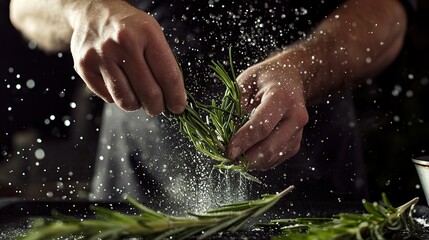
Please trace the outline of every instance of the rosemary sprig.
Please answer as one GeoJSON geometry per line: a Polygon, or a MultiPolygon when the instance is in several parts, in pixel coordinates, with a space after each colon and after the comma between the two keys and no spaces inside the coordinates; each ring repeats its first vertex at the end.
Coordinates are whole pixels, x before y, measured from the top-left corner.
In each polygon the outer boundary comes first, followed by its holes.
{"type": "Polygon", "coordinates": [[[235,132],[248,120],[249,116],[244,113],[240,105],[241,93],[239,87],[236,81],[236,75],[233,66],[231,47],[229,50],[229,60],[230,74],[221,63],[217,61],[213,61],[209,68],[213,70],[216,76],[226,87],[224,95],[220,103],[213,100],[208,105],[197,101],[188,91],[188,104],[182,114],[176,115],[180,123],[181,132],[189,138],[196,148],[199,151],[219,162],[213,167],[223,171],[228,170],[239,173],[247,179],[260,183],[260,180],[248,173],[248,163],[242,154],[235,162],[225,156],[225,152],[230,140],[235,132]]]}
{"type": "Polygon", "coordinates": [[[95,214],[95,219],[78,219],[62,215],[54,211],[54,220],[48,220],[42,219],[35,223],[32,229],[24,236],[19,240],[38,240],[57,239],[63,237],[75,237],[79,239],[98,240],[112,240],[133,237],[140,237],[146,239],[163,239],[167,238],[180,239],[184,239],[194,236],[198,239],[203,239],[215,233],[222,231],[237,231],[251,218],[256,217],[266,211],[280,200],[284,196],[292,190],[292,185],[280,193],[269,195],[263,195],[261,199],[225,205],[218,208],[201,213],[194,212],[190,212],[188,217],[180,217],[172,216],[152,210],[146,207],[130,197],[125,198],[139,213],[138,215],[123,213],[98,206],[91,206],[95,214]]]}
{"type": "Polygon", "coordinates": [[[277,240],[285,240],[289,239],[298,240],[319,240],[328,239],[332,240],[343,239],[355,239],[359,240],[368,239],[379,240],[386,239],[387,235],[403,230],[411,231],[409,222],[412,222],[411,212],[419,198],[415,198],[397,208],[393,207],[390,203],[385,194],[382,194],[383,203],[381,204],[363,201],[363,205],[367,213],[360,214],[350,213],[341,213],[330,218],[307,218],[285,219],[272,220],[266,227],[279,228],[283,230],[283,234],[272,239],[277,240]]]}

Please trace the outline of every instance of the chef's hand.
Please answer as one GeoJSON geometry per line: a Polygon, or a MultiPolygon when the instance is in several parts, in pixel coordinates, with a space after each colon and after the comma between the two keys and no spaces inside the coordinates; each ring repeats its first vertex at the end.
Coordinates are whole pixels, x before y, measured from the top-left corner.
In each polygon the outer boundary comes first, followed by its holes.
{"type": "Polygon", "coordinates": [[[240,155],[244,153],[245,158],[249,161],[249,168],[255,170],[266,170],[276,166],[297,153],[299,149],[304,125],[308,122],[308,115],[305,104],[303,90],[302,77],[298,69],[288,61],[288,53],[282,53],[249,68],[239,75],[237,79],[242,92],[242,105],[247,112],[252,111],[249,121],[240,128],[233,137],[228,148],[228,155],[231,159],[235,159],[240,155]]]}
{"type": "Polygon", "coordinates": [[[143,107],[146,112],[152,115],[156,115],[162,112],[166,107],[175,114],[183,111],[186,103],[186,97],[183,80],[174,56],[164,36],[162,29],[153,17],[121,0],[96,0],[94,1],[77,1],[74,7],[69,11],[70,21],[73,31],[70,45],[76,71],[83,79],[91,90],[105,101],[110,103],[114,102],[122,109],[126,111],[132,111],[143,107]]]}

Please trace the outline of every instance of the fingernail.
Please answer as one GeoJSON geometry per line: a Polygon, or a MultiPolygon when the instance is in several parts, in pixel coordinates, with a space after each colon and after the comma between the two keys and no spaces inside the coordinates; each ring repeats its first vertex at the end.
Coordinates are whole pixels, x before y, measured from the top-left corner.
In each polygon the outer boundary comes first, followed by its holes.
{"type": "Polygon", "coordinates": [[[182,105],[175,105],[170,107],[169,106],[169,110],[174,113],[177,114],[182,113],[184,111],[185,107],[182,105]]]}
{"type": "Polygon", "coordinates": [[[237,146],[233,146],[231,150],[229,156],[232,159],[236,159],[241,153],[241,148],[237,146]]]}

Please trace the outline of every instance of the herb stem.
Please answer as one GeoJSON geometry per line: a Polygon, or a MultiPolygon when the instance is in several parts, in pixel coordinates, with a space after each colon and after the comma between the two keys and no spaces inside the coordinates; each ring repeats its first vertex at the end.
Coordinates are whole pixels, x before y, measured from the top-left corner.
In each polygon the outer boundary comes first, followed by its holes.
{"type": "Polygon", "coordinates": [[[223,172],[228,172],[222,170],[230,170],[230,172],[238,173],[247,179],[254,182],[261,183],[257,178],[248,173],[248,168],[249,164],[243,155],[234,160],[228,159],[226,155],[226,149],[232,137],[235,133],[248,119],[248,115],[245,115],[242,109],[240,101],[241,97],[241,93],[236,78],[236,74],[233,66],[232,53],[231,47],[229,50],[229,65],[230,71],[229,73],[219,61],[213,61],[209,67],[215,74],[215,77],[219,79],[225,86],[225,92],[220,103],[215,100],[211,100],[209,105],[197,101],[188,91],[188,104],[183,113],[177,115],[180,125],[181,132],[188,137],[198,151],[220,162],[213,166],[223,172]]]}

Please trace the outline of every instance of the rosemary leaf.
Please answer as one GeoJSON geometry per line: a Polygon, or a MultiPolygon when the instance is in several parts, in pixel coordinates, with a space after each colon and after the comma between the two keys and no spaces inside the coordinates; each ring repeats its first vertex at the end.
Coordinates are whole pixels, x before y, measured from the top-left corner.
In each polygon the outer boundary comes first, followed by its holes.
{"type": "Polygon", "coordinates": [[[210,210],[202,213],[190,213],[185,217],[178,217],[155,211],[145,206],[128,196],[125,198],[131,206],[140,211],[140,215],[122,213],[114,210],[104,208],[99,206],[90,208],[95,212],[95,219],[77,219],[57,214],[62,219],[47,220],[39,221],[26,235],[21,237],[20,240],[44,240],[75,236],[81,239],[113,240],[132,237],[139,237],[150,240],[171,238],[178,239],[185,239],[194,235],[197,239],[203,239],[211,235],[220,231],[237,231],[251,218],[255,217],[264,212],[281,199],[284,195],[292,190],[293,185],[281,193],[273,195],[265,195],[260,199],[220,206],[219,208],[210,210]]]}
{"type": "Polygon", "coordinates": [[[367,212],[362,214],[348,213],[341,213],[330,218],[309,218],[281,219],[273,220],[268,224],[261,225],[261,227],[275,228],[284,230],[282,234],[273,238],[275,240],[286,240],[290,239],[297,240],[322,240],[327,239],[331,240],[348,239],[365,239],[376,240],[385,239],[386,235],[402,230],[406,230],[410,231],[412,219],[411,213],[414,206],[417,202],[419,198],[415,198],[404,204],[396,208],[391,205],[384,193],[382,196],[382,204],[363,201],[364,208],[367,212]]]}
{"type": "Polygon", "coordinates": [[[225,90],[224,95],[219,103],[215,100],[211,100],[209,104],[204,104],[199,102],[187,91],[188,103],[183,113],[176,115],[181,127],[181,132],[189,138],[197,150],[219,162],[213,166],[218,169],[223,173],[229,172],[241,174],[245,179],[259,183],[262,182],[248,172],[248,163],[242,155],[235,161],[231,160],[226,157],[226,149],[232,137],[238,129],[248,120],[249,116],[244,113],[241,107],[240,98],[241,100],[241,94],[238,83],[236,81],[236,76],[233,64],[231,47],[229,50],[229,64],[230,72],[228,72],[223,64],[218,61],[213,61],[209,67],[214,73],[215,77],[219,79],[225,86],[225,90]]]}

